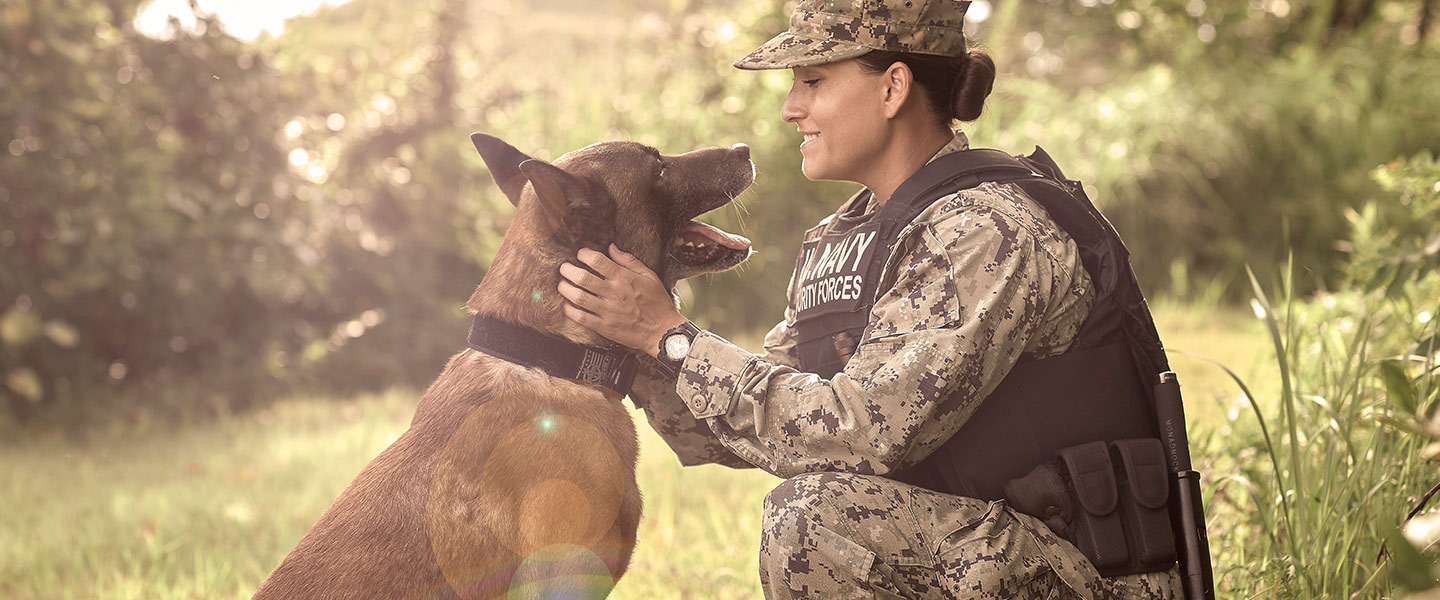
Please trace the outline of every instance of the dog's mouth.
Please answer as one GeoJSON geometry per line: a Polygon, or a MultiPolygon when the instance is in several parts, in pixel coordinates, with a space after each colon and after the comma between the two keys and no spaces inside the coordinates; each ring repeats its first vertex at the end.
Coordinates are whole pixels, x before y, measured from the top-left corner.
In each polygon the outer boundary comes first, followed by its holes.
{"type": "Polygon", "coordinates": [[[697,271],[708,271],[723,270],[739,263],[749,256],[752,245],[751,241],[741,236],[728,233],[710,225],[696,221],[689,221],[678,228],[670,246],[669,255],[673,261],[697,271]]]}

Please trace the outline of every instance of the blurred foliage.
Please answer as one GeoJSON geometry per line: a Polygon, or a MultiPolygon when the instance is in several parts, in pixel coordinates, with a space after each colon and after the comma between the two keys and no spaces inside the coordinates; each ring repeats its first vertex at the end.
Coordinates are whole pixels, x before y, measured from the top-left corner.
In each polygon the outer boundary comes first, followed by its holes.
{"type": "Polygon", "coordinates": [[[114,391],[105,383],[158,382],[205,373],[208,380],[199,399],[221,407],[256,396],[269,380],[260,357],[295,346],[328,316],[316,302],[331,273],[307,268],[302,259],[310,210],[298,197],[285,192],[292,179],[277,135],[283,122],[276,108],[290,103],[290,91],[273,83],[279,76],[259,51],[223,34],[213,21],[204,21],[195,33],[158,41],[138,35],[129,24],[138,2],[71,2],[63,8],[35,2],[5,4],[0,32],[0,124],[8,151],[0,168],[0,318],[7,324],[0,348],[6,405],[21,417],[45,407],[81,410],[104,402],[114,391]]]}
{"type": "Polygon", "coordinates": [[[1341,247],[1353,256],[1349,264],[1350,277],[1368,291],[1384,288],[1393,295],[1403,289],[1418,292],[1418,299],[1440,302],[1440,287],[1435,273],[1440,273],[1440,230],[1435,227],[1436,216],[1440,214],[1440,163],[1428,152],[1381,166],[1372,172],[1373,179],[1388,193],[1380,200],[1366,203],[1362,209],[1347,211],[1346,218],[1351,222],[1351,234],[1341,247]]]}
{"type": "MultiPolygon", "coordinates": [[[[682,283],[686,312],[703,325],[739,337],[778,320],[800,232],[833,210],[854,186],[804,181],[799,169],[798,135],[777,116],[790,73],[736,71],[729,62],[784,28],[792,5],[772,0],[419,0],[407,4],[358,0],[289,22],[285,35],[242,43],[206,15],[152,38],[132,27],[141,0],[22,0],[0,7],[0,259],[0,393],[12,416],[106,421],[144,406],[200,415],[245,407],[280,387],[364,388],[427,381],[461,345],[467,323],[461,305],[488,265],[514,211],[493,186],[466,135],[485,130],[542,159],[606,139],[635,139],[674,154],[707,145],[750,144],[760,173],[752,192],[706,220],[754,239],[759,253],[743,270],[682,283]]],[[[1440,99],[1430,0],[1254,0],[1226,3],[1197,0],[999,0],[972,5],[971,37],[994,54],[1002,72],[984,118],[967,129],[976,143],[1020,153],[1043,144],[1072,177],[1083,180],[1128,241],[1147,289],[1239,298],[1241,264],[1276,265],[1290,247],[1306,271],[1301,290],[1341,286],[1348,257],[1341,241],[1385,189],[1369,172],[1396,157],[1440,151],[1440,99]]],[[[1378,220],[1376,231],[1428,230],[1419,211],[1378,220]]]]}
{"type": "Polygon", "coordinates": [[[1440,167],[1427,152],[1377,168],[1371,174],[1382,190],[1359,211],[1353,211],[1341,289],[1297,297],[1294,277],[1283,278],[1277,303],[1269,301],[1263,286],[1256,281],[1254,307],[1271,334],[1279,380],[1278,390],[1240,385],[1242,403],[1253,411],[1253,420],[1232,411],[1226,422],[1202,427],[1202,463],[1215,491],[1208,505],[1212,538],[1228,541],[1213,548],[1220,593],[1241,597],[1397,597],[1406,591],[1426,590],[1440,583],[1440,514],[1432,500],[1439,490],[1434,461],[1440,454],[1440,320],[1440,272],[1433,268],[1437,251],[1432,217],[1440,207],[1440,167]]]}

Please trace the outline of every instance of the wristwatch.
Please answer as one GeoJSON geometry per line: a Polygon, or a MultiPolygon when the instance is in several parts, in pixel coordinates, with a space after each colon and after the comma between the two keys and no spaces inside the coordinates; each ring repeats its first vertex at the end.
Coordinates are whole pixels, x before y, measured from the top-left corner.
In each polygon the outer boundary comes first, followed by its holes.
{"type": "Polygon", "coordinates": [[[677,377],[684,361],[688,355],[693,341],[699,334],[701,330],[694,324],[688,320],[667,331],[660,339],[657,358],[663,370],[671,377],[677,377]]]}

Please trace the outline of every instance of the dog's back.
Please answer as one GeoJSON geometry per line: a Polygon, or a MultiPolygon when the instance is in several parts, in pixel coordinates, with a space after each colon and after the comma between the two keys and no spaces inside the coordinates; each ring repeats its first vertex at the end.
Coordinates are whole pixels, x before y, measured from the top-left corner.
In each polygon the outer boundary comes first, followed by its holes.
{"type": "Polygon", "coordinates": [[[402,599],[528,597],[603,598],[626,568],[640,514],[640,499],[633,479],[637,445],[634,427],[621,404],[591,388],[546,376],[473,350],[456,356],[421,401],[410,429],[378,456],[356,478],[257,591],[254,598],[387,598],[402,599]]]}

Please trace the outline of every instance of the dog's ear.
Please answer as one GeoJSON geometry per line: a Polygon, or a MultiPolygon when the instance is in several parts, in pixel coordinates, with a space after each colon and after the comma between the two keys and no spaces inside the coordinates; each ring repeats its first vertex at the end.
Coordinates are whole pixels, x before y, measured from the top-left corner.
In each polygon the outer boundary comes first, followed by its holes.
{"type": "Polygon", "coordinates": [[[489,169],[497,185],[507,197],[513,205],[518,205],[520,195],[526,180],[518,167],[523,163],[532,158],[500,139],[483,133],[475,132],[469,137],[489,169]]]}
{"type": "Polygon", "coordinates": [[[519,169],[532,185],[543,213],[556,238],[561,244],[574,249],[586,247],[603,251],[615,238],[615,202],[598,187],[553,165],[533,158],[520,164],[519,169]]]}

